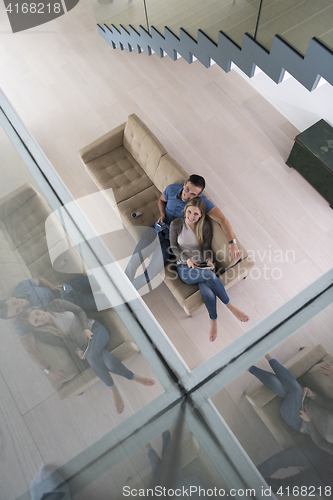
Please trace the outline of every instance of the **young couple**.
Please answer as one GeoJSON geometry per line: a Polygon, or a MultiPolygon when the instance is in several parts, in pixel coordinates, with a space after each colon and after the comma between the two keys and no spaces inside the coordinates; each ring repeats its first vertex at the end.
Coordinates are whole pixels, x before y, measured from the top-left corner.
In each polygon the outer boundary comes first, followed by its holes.
{"type": "Polygon", "coordinates": [[[55,286],[43,278],[37,278],[20,282],[14,292],[14,296],[0,302],[0,316],[4,319],[15,318],[15,323],[22,342],[32,360],[43,370],[45,374],[60,382],[66,380],[68,374],[55,366],[49,366],[37,348],[36,339],[53,346],[65,347],[82,359],[86,359],[96,375],[103,381],[110,390],[118,415],[124,411],[124,404],[120,394],[112,379],[110,372],[150,387],[154,384],[154,380],[142,377],[129,370],[105,348],[109,341],[109,332],[102,324],[95,320],[88,318],[83,308],[88,312],[93,312],[97,311],[91,284],[97,289],[98,285],[93,282],[91,277],[84,276],[67,282],[61,285],[55,286]],[[85,355],[81,347],[89,343],[88,351],[85,355]],[[60,294],[64,289],[65,293],[60,294]]]}
{"type": "Polygon", "coordinates": [[[205,214],[218,223],[228,238],[229,244],[229,253],[234,260],[238,259],[240,254],[234,234],[230,224],[219,209],[201,193],[206,186],[204,178],[193,173],[184,184],[172,184],[167,187],[159,199],[158,204],[160,215],[158,222],[167,224],[165,230],[158,233],[158,241],[162,251],[163,263],[161,263],[155,251],[146,270],[142,275],[135,277],[135,273],[144,260],[151,254],[154,248],[153,241],[157,241],[155,230],[152,226],[136,247],[125,272],[135,287],[139,289],[156,276],[175,254],[177,261],[177,267],[180,278],[186,283],[191,284],[198,283],[211,321],[209,340],[214,341],[217,336],[217,325],[216,296],[220,299],[239,320],[245,322],[249,320],[248,316],[232,304],[223,285],[215,275],[211,249],[212,233],[209,221],[205,218],[205,214]],[[208,267],[204,268],[198,266],[204,261],[208,261],[208,267]]]}
{"type": "MultiPolygon", "coordinates": [[[[312,439],[302,442],[300,448],[293,446],[277,453],[257,467],[275,493],[280,487],[280,491],[289,496],[289,488],[306,486],[316,488],[328,486],[333,487],[333,417],[332,413],[333,407],[333,400],[316,393],[308,388],[303,388],[289,371],[274,358],[270,352],[265,357],[269,363],[274,373],[263,370],[253,365],[247,370],[281,398],[280,413],[282,418],[289,427],[303,434],[307,434],[312,439]],[[296,474],[280,479],[271,477],[277,470],[292,466],[302,466],[307,468],[296,474]]],[[[325,375],[331,376],[332,369],[331,365],[327,364],[320,368],[325,375]]]]}

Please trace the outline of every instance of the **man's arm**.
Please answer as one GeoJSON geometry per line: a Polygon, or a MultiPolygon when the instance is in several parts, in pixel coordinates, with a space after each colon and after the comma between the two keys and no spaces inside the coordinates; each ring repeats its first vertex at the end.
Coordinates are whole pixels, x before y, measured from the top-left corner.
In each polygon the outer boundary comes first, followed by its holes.
{"type": "Polygon", "coordinates": [[[37,349],[34,336],[31,332],[21,337],[21,342],[28,354],[32,361],[39,366],[42,370],[49,369],[49,374],[53,378],[58,381],[64,380],[66,377],[66,373],[62,370],[55,367],[50,367],[41,354],[37,349]]]}
{"type": "Polygon", "coordinates": [[[47,279],[43,278],[39,277],[41,278],[32,278],[32,280],[36,283],[37,287],[44,287],[49,289],[53,291],[60,291],[62,287],[63,286],[59,285],[55,286],[50,283],[47,279]]]}
{"type": "MultiPolygon", "coordinates": [[[[229,222],[223,214],[220,209],[215,206],[207,213],[211,219],[215,221],[219,224],[226,235],[229,242],[235,238],[235,237],[231,226],[229,222]]],[[[231,255],[233,260],[237,260],[240,256],[240,251],[239,251],[237,243],[229,244],[229,255],[231,255]]]]}
{"type": "Polygon", "coordinates": [[[161,222],[164,222],[165,218],[165,209],[167,202],[162,193],[158,201],[158,206],[160,214],[160,216],[158,220],[159,224],[161,222]]]}

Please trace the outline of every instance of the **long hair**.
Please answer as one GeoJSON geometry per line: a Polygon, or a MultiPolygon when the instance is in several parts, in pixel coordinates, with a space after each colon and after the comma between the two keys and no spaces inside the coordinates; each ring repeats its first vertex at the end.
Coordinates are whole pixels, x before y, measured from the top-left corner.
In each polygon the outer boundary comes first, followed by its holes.
{"type": "Polygon", "coordinates": [[[196,197],[196,198],[189,200],[186,204],[184,210],[184,217],[186,217],[186,212],[188,207],[192,207],[190,206],[196,207],[201,211],[201,215],[200,219],[196,222],[194,231],[199,244],[201,245],[204,243],[203,234],[203,227],[205,219],[206,204],[205,204],[204,200],[200,197],[196,197]]]}
{"type": "Polygon", "coordinates": [[[21,313],[18,317],[19,322],[22,327],[28,330],[38,333],[44,333],[56,335],[58,337],[63,337],[63,332],[57,327],[55,325],[47,324],[39,326],[38,327],[33,325],[29,322],[29,317],[30,313],[34,310],[40,310],[45,311],[45,309],[38,307],[29,307],[21,313]]]}

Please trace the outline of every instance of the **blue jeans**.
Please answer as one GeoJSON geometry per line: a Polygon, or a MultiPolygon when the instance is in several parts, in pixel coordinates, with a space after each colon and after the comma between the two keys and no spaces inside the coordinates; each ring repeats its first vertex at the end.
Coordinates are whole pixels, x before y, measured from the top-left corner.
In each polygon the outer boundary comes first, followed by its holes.
{"type": "Polygon", "coordinates": [[[316,446],[309,436],[304,436],[302,442],[297,446],[293,446],[276,453],[263,462],[257,467],[262,476],[266,478],[272,476],[277,471],[282,468],[286,468],[294,466],[298,467],[299,466],[310,468],[314,466],[321,466],[326,462],[331,462],[333,467],[333,456],[316,446]]]}
{"type": "Polygon", "coordinates": [[[249,367],[249,372],[255,376],[276,394],[281,397],[283,401],[280,407],[280,413],[284,421],[291,427],[297,431],[300,431],[302,420],[300,416],[300,412],[302,405],[303,389],[291,373],[274,358],[270,358],[269,363],[274,372],[274,374],[253,366],[249,367]]]}
{"type": "Polygon", "coordinates": [[[217,318],[217,313],[216,296],[226,305],[229,305],[231,302],[223,285],[215,274],[214,271],[202,268],[190,268],[185,264],[181,264],[176,267],[181,280],[187,284],[199,284],[199,288],[201,293],[210,318],[214,322],[217,318]]]}
{"type": "Polygon", "coordinates": [[[61,499],[64,500],[70,500],[71,496],[69,488],[66,482],[61,475],[60,475],[53,465],[48,464],[43,466],[33,480],[30,489],[30,494],[31,500],[42,500],[48,498],[51,500],[61,499]]]}
{"type": "MultiPolygon", "coordinates": [[[[166,453],[171,442],[171,436],[169,431],[164,431],[162,434],[162,459],[158,456],[155,450],[151,448],[147,450],[147,454],[151,465],[154,477],[158,480],[161,480],[163,477],[163,472],[165,473],[165,470],[163,471],[163,466],[166,467],[166,453]]],[[[172,465],[174,468],[174,475],[173,479],[178,480],[183,477],[180,466],[178,460],[173,460],[172,465]]]]}
{"type": "Polygon", "coordinates": [[[132,283],[136,290],[140,289],[154,278],[165,266],[173,256],[172,252],[169,250],[170,244],[170,240],[165,237],[165,233],[162,231],[157,233],[155,229],[151,226],[146,233],[137,244],[129,262],[125,270],[126,275],[132,283]],[[135,278],[136,271],[148,256],[152,255],[150,262],[144,273],[135,278]]]}
{"type": "Polygon", "coordinates": [[[93,292],[98,290],[100,288],[97,283],[93,276],[83,276],[83,277],[72,279],[64,283],[70,285],[73,289],[71,292],[63,296],[63,299],[73,303],[77,305],[83,309],[87,312],[95,312],[99,310],[103,310],[111,307],[109,300],[102,294],[99,295],[99,307],[97,307],[93,292]]]}
{"type": "Polygon", "coordinates": [[[105,348],[109,341],[109,332],[100,322],[95,321],[92,327],[93,337],[90,344],[86,359],[94,372],[110,389],[114,386],[114,382],[110,374],[110,372],[120,375],[130,380],[134,380],[135,374],[129,370],[107,350],[105,348]]]}
{"type": "Polygon", "coordinates": [[[258,470],[263,476],[268,484],[272,486],[272,489],[275,493],[281,486],[284,494],[288,494],[288,490],[283,490],[288,487],[291,488],[295,486],[299,487],[304,486],[325,487],[325,485],[333,485],[333,463],[329,454],[316,446],[311,439],[307,436],[301,444],[300,447],[294,446],[281,451],[269,458],[258,466],[258,470]],[[301,467],[306,467],[306,469],[293,475],[277,479],[270,478],[274,473],[280,469],[287,468],[292,466],[301,467]]]}

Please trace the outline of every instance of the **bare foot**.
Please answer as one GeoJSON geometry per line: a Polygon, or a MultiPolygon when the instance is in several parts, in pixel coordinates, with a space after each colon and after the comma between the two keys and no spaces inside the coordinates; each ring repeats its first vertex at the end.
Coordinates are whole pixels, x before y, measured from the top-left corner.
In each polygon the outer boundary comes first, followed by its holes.
{"type": "Polygon", "coordinates": [[[111,389],[111,393],[113,397],[114,402],[117,413],[117,414],[121,414],[124,410],[124,403],[120,394],[116,386],[113,386],[111,389]]]}
{"type": "Polygon", "coordinates": [[[152,447],[150,443],[147,443],[144,447],[144,448],[147,452],[149,449],[152,449],[152,447]]]}
{"type": "Polygon", "coordinates": [[[210,330],[209,341],[212,342],[216,340],[217,336],[217,321],[211,321],[211,326],[210,330]]]}
{"type": "Polygon", "coordinates": [[[231,303],[227,306],[230,311],[234,314],[236,318],[243,322],[245,322],[249,321],[250,317],[243,312],[231,303]]]}
{"type": "Polygon", "coordinates": [[[272,357],[272,352],[271,354],[270,352],[266,354],[265,357],[267,360],[271,357],[272,357]]]}
{"type": "Polygon", "coordinates": [[[139,376],[140,375],[135,374],[135,376],[133,380],[136,381],[136,382],[146,386],[151,386],[155,384],[155,380],[139,376]]]}

